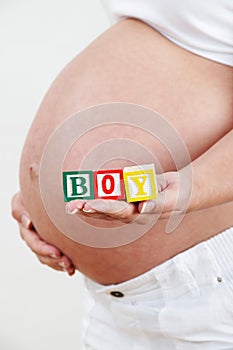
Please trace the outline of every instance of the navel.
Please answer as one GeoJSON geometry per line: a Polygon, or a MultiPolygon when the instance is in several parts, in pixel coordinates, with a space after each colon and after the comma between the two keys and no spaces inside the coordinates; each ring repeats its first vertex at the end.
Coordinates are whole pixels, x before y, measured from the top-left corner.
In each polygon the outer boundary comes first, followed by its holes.
{"type": "Polygon", "coordinates": [[[29,168],[30,175],[31,179],[37,178],[39,175],[39,165],[36,163],[32,163],[29,168]]]}

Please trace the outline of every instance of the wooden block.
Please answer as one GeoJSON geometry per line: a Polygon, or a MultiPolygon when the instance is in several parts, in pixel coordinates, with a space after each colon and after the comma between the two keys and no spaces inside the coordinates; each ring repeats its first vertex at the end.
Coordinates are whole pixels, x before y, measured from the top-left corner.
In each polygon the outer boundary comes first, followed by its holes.
{"type": "Polygon", "coordinates": [[[123,170],[121,169],[114,170],[116,169],[112,170],[102,170],[94,172],[94,186],[95,198],[109,199],[113,199],[115,200],[120,199],[124,199],[125,197],[124,187],[123,176],[123,170]]]}
{"type": "Polygon", "coordinates": [[[123,171],[124,182],[125,184],[126,196],[127,202],[132,202],[149,200],[157,198],[158,194],[154,164],[148,164],[144,165],[128,167],[125,167],[123,171]]]}
{"type": "Polygon", "coordinates": [[[93,171],[86,170],[84,171],[73,171],[63,172],[63,180],[64,202],[68,202],[75,199],[94,199],[93,175],[93,171]]]}

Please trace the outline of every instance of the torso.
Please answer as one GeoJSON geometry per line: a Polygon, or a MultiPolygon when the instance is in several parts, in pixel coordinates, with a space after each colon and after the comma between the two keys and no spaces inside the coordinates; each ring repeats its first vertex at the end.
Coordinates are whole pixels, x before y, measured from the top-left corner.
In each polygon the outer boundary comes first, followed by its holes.
{"type": "MultiPolygon", "coordinates": [[[[49,137],[57,126],[76,112],[96,104],[119,101],[139,104],[157,111],[167,119],[178,131],[184,140],[190,153],[191,159],[195,159],[227,133],[232,127],[232,93],[233,89],[232,68],[200,57],[176,46],[151,28],[137,20],[126,20],[112,27],[71,62],[58,77],[48,92],[37,114],[25,144],[21,162],[21,189],[26,207],[39,234],[47,241],[54,244],[70,257],[78,269],[87,276],[103,284],[117,283],[129,279],[142,273],[175,255],[233,225],[233,203],[188,214],[176,230],[170,235],[165,234],[166,220],[161,220],[146,234],[132,243],[117,248],[101,249],[84,246],[66,238],[50,221],[43,207],[39,191],[38,179],[30,176],[29,168],[32,163],[40,163],[42,152],[49,137]]],[[[165,171],[173,170],[174,165],[168,153],[160,143],[154,143],[153,152],[161,163],[165,171]]],[[[83,150],[75,152],[75,156],[88,150],[88,141],[83,139],[83,150]]],[[[95,144],[102,140],[104,136],[95,134],[91,142],[95,144]]],[[[67,158],[67,166],[74,170],[74,158],[67,158]]],[[[143,141],[143,136],[136,135],[137,142],[143,141]]]]}

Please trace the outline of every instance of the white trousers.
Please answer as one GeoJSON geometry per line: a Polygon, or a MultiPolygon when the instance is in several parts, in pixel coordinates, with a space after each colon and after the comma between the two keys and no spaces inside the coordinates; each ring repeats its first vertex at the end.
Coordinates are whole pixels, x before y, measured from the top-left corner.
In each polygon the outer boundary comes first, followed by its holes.
{"type": "Polygon", "coordinates": [[[233,227],[213,237],[180,254],[147,272],[126,282],[115,285],[103,286],[86,278],[87,296],[87,308],[84,326],[84,343],[87,350],[168,350],[172,349],[195,350],[233,350],[233,227]]]}

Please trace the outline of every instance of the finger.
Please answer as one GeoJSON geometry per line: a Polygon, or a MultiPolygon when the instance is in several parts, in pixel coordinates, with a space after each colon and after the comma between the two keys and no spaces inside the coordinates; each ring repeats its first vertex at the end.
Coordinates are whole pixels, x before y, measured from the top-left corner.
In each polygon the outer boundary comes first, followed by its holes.
{"type": "Polygon", "coordinates": [[[63,268],[67,269],[71,267],[74,267],[74,265],[73,265],[71,260],[65,255],[62,255],[58,262],[59,266],[63,268]]]}
{"type": "Polygon", "coordinates": [[[110,200],[97,199],[95,200],[89,201],[88,200],[84,206],[83,211],[89,213],[93,213],[97,212],[99,213],[103,213],[113,218],[118,219],[130,219],[134,218],[137,213],[138,215],[137,207],[135,204],[122,201],[110,200]]]}
{"type": "Polygon", "coordinates": [[[76,214],[83,211],[84,206],[86,202],[85,200],[75,200],[68,202],[65,208],[66,213],[71,215],[76,214]]]}
{"type": "Polygon", "coordinates": [[[165,207],[165,194],[161,192],[160,194],[159,192],[158,198],[155,200],[150,200],[142,202],[140,202],[138,206],[138,210],[140,213],[141,214],[150,214],[154,213],[157,214],[162,213],[165,207]]]}
{"type": "Polygon", "coordinates": [[[35,254],[45,257],[60,258],[61,254],[60,250],[54,246],[49,244],[42,240],[38,234],[35,231],[29,230],[20,225],[20,232],[21,236],[29,247],[35,254]]]}
{"type": "Polygon", "coordinates": [[[71,267],[67,269],[67,272],[69,276],[73,276],[75,273],[75,268],[73,267],[71,267]]]}
{"type": "Polygon", "coordinates": [[[64,254],[58,262],[59,267],[61,268],[71,276],[75,273],[75,267],[72,263],[71,260],[66,256],[64,254]]]}
{"type": "Polygon", "coordinates": [[[156,175],[158,190],[158,197],[156,200],[152,200],[146,201],[139,203],[138,210],[141,214],[146,213],[154,213],[158,214],[169,208],[170,209],[172,202],[173,198],[169,198],[172,197],[168,195],[171,193],[167,190],[172,186],[170,185],[177,182],[177,172],[167,172],[169,173],[164,173],[156,175]]]}
{"type": "Polygon", "coordinates": [[[137,205],[132,203],[127,203],[123,201],[110,200],[96,199],[97,200],[83,201],[77,200],[69,202],[66,206],[66,213],[71,214],[85,214],[86,216],[90,216],[94,218],[100,219],[111,220],[117,220],[117,221],[121,220],[127,223],[132,221],[138,213],[137,209],[137,205]]]}
{"type": "Polygon", "coordinates": [[[156,200],[151,200],[140,202],[138,206],[138,210],[141,214],[154,213],[158,214],[162,212],[164,208],[165,200],[165,193],[169,185],[169,184],[166,177],[166,173],[161,173],[163,174],[158,174],[156,178],[157,180],[158,192],[158,196],[156,200]]]}
{"type": "Polygon", "coordinates": [[[12,215],[16,220],[20,222],[21,220],[21,216],[24,214],[26,214],[28,217],[29,215],[24,206],[21,194],[20,191],[13,196],[11,206],[12,204],[12,215]]]}
{"type": "Polygon", "coordinates": [[[47,243],[40,239],[39,235],[34,231],[30,231],[21,226],[21,235],[22,237],[30,248],[37,256],[42,263],[47,265],[54,269],[59,270],[66,271],[71,277],[75,272],[75,268],[70,259],[66,256],[61,254],[60,250],[53,246],[47,243]]]}
{"type": "Polygon", "coordinates": [[[175,206],[177,198],[177,195],[175,191],[172,191],[166,190],[160,193],[159,192],[158,198],[155,200],[148,201],[142,202],[139,204],[138,209],[141,214],[159,214],[161,215],[160,219],[170,217],[171,213],[175,213],[176,214],[180,212],[175,206]]]}
{"type": "Polygon", "coordinates": [[[19,192],[15,194],[12,199],[12,216],[20,223],[22,223],[25,228],[32,228],[33,226],[28,213],[25,209],[24,206],[21,194],[20,192],[19,192]]]}
{"type": "Polygon", "coordinates": [[[140,213],[140,214],[144,214],[156,212],[158,211],[158,203],[154,200],[150,200],[152,201],[146,201],[139,203],[138,209],[140,213]]]}
{"type": "Polygon", "coordinates": [[[67,272],[71,277],[75,272],[75,267],[74,267],[66,256],[62,256],[62,258],[60,259],[56,259],[48,258],[43,256],[37,255],[38,258],[41,263],[46,265],[49,266],[49,267],[59,271],[62,271],[67,272]],[[66,260],[68,261],[64,261],[64,258],[68,259],[66,260]]]}
{"type": "Polygon", "coordinates": [[[22,201],[21,195],[19,191],[18,193],[17,193],[13,196],[11,201],[12,215],[17,221],[20,221],[20,219],[22,215],[24,212],[24,207],[22,201]]]}
{"type": "Polygon", "coordinates": [[[56,269],[54,270],[64,271],[64,269],[61,265],[60,267],[57,260],[50,259],[52,258],[47,258],[43,256],[37,255],[37,257],[40,262],[41,263],[50,267],[51,268],[56,269]]]}

